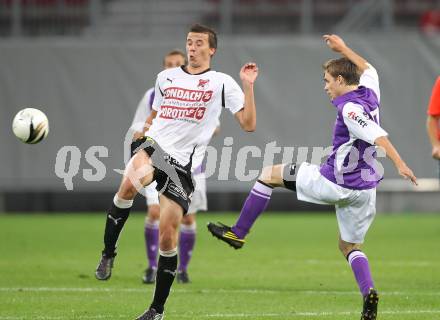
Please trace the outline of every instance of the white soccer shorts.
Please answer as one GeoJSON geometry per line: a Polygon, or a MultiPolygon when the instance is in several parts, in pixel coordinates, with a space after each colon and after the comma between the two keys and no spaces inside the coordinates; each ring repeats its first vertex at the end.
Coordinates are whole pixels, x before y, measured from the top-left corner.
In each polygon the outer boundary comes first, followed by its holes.
{"type": "Polygon", "coordinates": [[[157,184],[156,181],[154,181],[148,185],[144,187],[145,189],[145,194],[147,206],[154,205],[159,205],[159,195],[157,190],[156,189],[157,184]]]}
{"type": "Polygon", "coordinates": [[[196,213],[199,211],[206,211],[207,209],[207,205],[206,182],[206,178],[205,173],[198,173],[200,174],[196,174],[193,176],[195,183],[195,189],[193,193],[191,202],[188,210],[188,214],[191,214],[196,213]]]}
{"type": "Polygon", "coordinates": [[[313,203],[335,205],[336,213],[341,239],[350,243],[363,243],[366,234],[375,216],[376,210],[376,189],[359,190],[355,190],[344,188],[330,181],[320,174],[320,167],[316,165],[307,163],[302,163],[298,170],[296,180],[297,198],[299,200],[313,203]]]}

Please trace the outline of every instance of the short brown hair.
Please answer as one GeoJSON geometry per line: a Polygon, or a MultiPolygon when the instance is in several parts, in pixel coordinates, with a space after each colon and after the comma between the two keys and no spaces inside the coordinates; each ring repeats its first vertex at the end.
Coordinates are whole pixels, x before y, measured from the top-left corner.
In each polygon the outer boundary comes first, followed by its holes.
{"type": "Polygon", "coordinates": [[[206,26],[199,24],[195,24],[191,26],[189,32],[199,33],[208,34],[209,47],[212,48],[217,49],[217,36],[216,32],[212,29],[206,26]]]}
{"type": "Polygon", "coordinates": [[[185,53],[179,49],[173,49],[164,56],[163,61],[163,65],[165,65],[165,59],[170,56],[179,55],[184,58],[184,63],[186,66],[187,62],[187,57],[185,53]]]}
{"type": "Polygon", "coordinates": [[[338,77],[339,75],[343,77],[347,85],[358,85],[360,78],[360,72],[356,65],[347,58],[343,57],[344,58],[333,59],[329,60],[323,64],[322,68],[326,71],[334,78],[338,77]]]}

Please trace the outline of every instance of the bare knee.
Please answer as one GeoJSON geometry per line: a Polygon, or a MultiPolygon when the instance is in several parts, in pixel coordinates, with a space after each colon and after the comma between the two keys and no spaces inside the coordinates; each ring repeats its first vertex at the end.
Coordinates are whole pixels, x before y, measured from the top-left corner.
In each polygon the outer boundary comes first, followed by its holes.
{"type": "Polygon", "coordinates": [[[343,239],[339,239],[339,241],[338,245],[339,249],[344,256],[345,257],[347,257],[350,252],[354,250],[360,250],[361,248],[361,244],[347,242],[342,240],[343,239]]]}
{"type": "Polygon", "coordinates": [[[125,169],[123,178],[120,186],[118,192],[118,196],[124,199],[134,199],[134,198],[140,189],[149,184],[153,180],[154,168],[152,165],[151,160],[145,152],[137,152],[130,160],[125,169]]]}
{"type": "Polygon", "coordinates": [[[125,199],[126,200],[130,200],[134,199],[137,193],[138,193],[137,189],[133,186],[129,180],[123,179],[122,183],[121,184],[117,193],[119,198],[125,199]]]}
{"type": "Polygon", "coordinates": [[[261,174],[259,178],[260,181],[264,182],[264,183],[273,187],[278,187],[283,186],[282,170],[284,166],[284,165],[280,164],[282,165],[276,165],[264,167],[261,174]]]}
{"type": "Polygon", "coordinates": [[[152,205],[149,205],[148,208],[148,214],[147,212],[148,221],[153,222],[159,220],[160,216],[160,206],[156,204],[152,205]]]}

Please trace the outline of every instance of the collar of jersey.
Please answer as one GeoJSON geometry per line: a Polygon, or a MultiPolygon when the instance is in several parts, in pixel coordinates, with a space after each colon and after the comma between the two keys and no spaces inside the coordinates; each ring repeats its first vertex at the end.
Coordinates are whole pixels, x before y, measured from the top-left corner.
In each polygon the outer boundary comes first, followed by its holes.
{"type": "Polygon", "coordinates": [[[209,68],[199,73],[192,74],[187,71],[184,65],[181,66],[182,71],[190,75],[200,75],[210,71],[211,69],[209,68]]]}
{"type": "Polygon", "coordinates": [[[358,96],[358,90],[363,88],[360,85],[358,88],[352,91],[346,93],[332,100],[332,104],[336,107],[340,104],[350,100],[358,96]]]}

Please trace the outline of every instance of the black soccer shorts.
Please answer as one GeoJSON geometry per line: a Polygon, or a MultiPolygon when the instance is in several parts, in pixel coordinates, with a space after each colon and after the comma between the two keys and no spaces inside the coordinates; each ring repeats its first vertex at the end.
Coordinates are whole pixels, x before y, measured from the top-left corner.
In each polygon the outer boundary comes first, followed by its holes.
{"type": "Polygon", "coordinates": [[[162,150],[155,140],[149,137],[144,137],[135,141],[131,145],[132,156],[141,149],[145,150],[146,152],[152,160],[155,169],[153,178],[157,183],[156,189],[162,194],[175,202],[182,207],[185,216],[188,210],[194,188],[194,184],[191,173],[191,162],[186,166],[182,165],[176,160],[162,150]]]}

